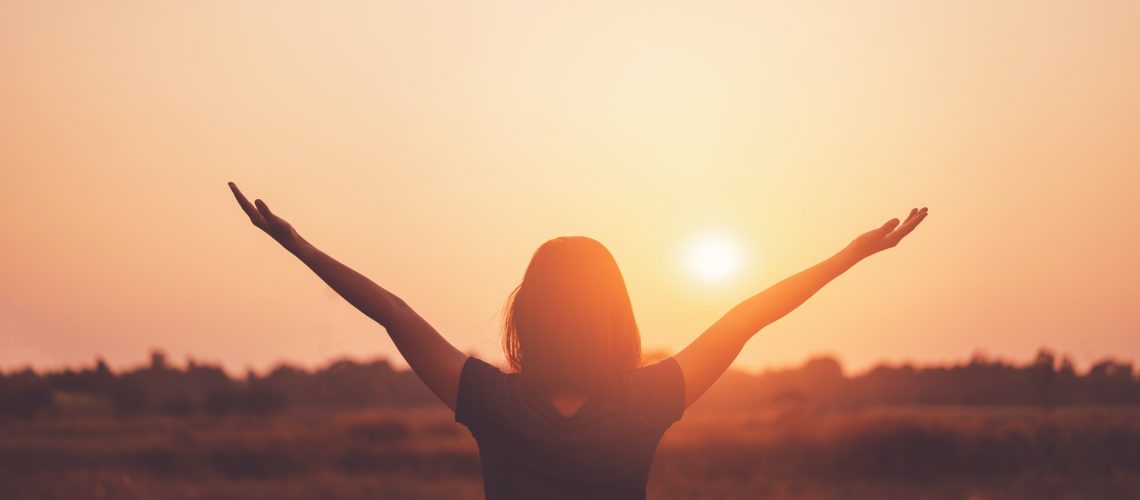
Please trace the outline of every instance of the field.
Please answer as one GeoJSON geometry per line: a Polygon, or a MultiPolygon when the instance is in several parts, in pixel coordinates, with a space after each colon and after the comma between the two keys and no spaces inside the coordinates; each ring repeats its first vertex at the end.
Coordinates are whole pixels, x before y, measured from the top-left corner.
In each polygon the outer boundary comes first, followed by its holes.
{"type": "MultiPolygon", "coordinates": [[[[973,499],[1140,498],[1140,411],[1108,408],[1064,409],[1048,412],[1035,408],[884,407],[848,412],[822,412],[805,408],[777,413],[690,413],[670,430],[659,449],[649,485],[650,499],[729,498],[973,499]]],[[[481,498],[480,468],[473,439],[444,412],[428,410],[308,413],[296,410],[267,416],[213,416],[65,417],[0,421],[0,481],[5,499],[75,498],[172,499],[231,499],[481,498]]]]}

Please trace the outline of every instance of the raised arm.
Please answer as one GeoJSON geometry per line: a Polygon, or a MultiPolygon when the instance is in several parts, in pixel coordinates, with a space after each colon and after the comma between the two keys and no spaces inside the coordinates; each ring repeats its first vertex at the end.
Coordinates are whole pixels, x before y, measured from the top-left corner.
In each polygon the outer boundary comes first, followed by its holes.
{"type": "Polygon", "coordinates": [[[735,306],[683,350],[674,356],[681,368],[685,383],[685,407],[691,405],[721,376],[737,356],[747,341],[759,330],[784,316],[799,306],[829,282],[868,256],[894,246],[927,216],[926,207],[912,210],[906,220],[901,223],[897,218],[859,236],[840,252],[813,266],[781,281],[735,306]]]}
{"type": "Polygon", "coordinates": [[[229,186],[237,200],[254,225],[263,230],[305,264],[344,299],[385,328],[399,351],[414,372],[445,404],[454,409],[457,396],[460,372],[467,356],[450,344],[435,329],[400,298],[384,289],[369,279],[316,248],[299,235],[289,223],[271,212],[266,204],[259,199],[252,205],[232,181],[229,186]]]}

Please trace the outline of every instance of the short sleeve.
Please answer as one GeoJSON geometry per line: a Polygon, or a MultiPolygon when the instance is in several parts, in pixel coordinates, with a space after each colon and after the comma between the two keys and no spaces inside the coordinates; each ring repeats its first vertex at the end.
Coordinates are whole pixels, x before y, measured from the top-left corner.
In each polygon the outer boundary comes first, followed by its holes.
{"type": "Polygon", "coordinates": [[[651,424],[667,426],[681,419],[684,412],[684,404],[685,400],[683,375],[680,366],[672,356],[638,369],[634,376],[634,383],[635,399],[638,403],[638,410],[651,424]]]}
{"type": "Polygon", "coordinates": [[[507,385],[506,374],[494,366],[472,356],[466,360],[461,371],[455,411],[455,421],[466,426],[473,431],[489,422],[491,417],[507,398],[507,385]]]}

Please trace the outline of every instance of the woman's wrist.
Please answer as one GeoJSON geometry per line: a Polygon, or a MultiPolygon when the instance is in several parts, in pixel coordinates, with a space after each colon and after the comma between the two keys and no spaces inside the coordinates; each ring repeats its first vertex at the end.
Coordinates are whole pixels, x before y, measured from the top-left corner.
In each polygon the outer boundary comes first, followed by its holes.
{"type": "Polygon", "coordinates": [[[287,250],[301,260],[305,261],[317,252],[317,249],[305,239],[297,235],[294,242],[286,248],[287,250]]]}
{"type": "Polygon", "coordinates": [[[835,257],[844,263],[847,267],[851,267],[868,256],[855,247],[850,245],[840,251],[835,257]]]}

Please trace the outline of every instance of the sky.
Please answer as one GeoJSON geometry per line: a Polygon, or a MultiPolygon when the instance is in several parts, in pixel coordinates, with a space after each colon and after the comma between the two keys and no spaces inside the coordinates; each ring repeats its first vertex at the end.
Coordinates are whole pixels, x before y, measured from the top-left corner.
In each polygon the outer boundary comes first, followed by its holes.
{"type": "Polygon", "coordinates": [[[901,245],[858,264],[789,316],[757,333],[737,360],[741,369],[789,366],[816,355],[834,355],[852,372],[883,362],[946,363],[979,354],[1022,362],[1046,345],[1084,365],[1105,357],[1140,359],[1140,2],[883,1],[859,2],[293,2],[0,2],[0,369],[89,365],[100,355],[116,368],[142,364],[152,348],[164,349],[175,364],[191,359],[224,364],[230,371],[263,370],[283,361],[313,367],[343,355],[360,359],[397,355],[383,329],[356,311],[245,218],[225,184],[230,180],[288,220],[310,241],[406,300],[459,348],[498,362],[500,310],[536,247],[557,235],[587,235],[607,245],[623,270],[647,350],[675,353],[740,300],[837,252],[858,234],[924,205],[931,214],[901,245]],[[732,242],[741,266],[720,280],[703,279],[686,263],[687,248],[709,239],[732,242]]]}

